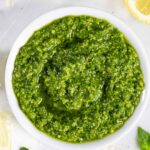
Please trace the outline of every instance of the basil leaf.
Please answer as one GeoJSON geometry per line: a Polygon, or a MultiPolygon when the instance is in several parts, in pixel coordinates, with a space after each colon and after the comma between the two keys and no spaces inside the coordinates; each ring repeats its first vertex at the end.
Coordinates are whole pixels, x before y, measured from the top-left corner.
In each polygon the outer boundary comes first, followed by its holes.
{"type": "Polygon", "coordinates": [[[137,139],[139,146],[141,150],[150,150],[150,133],[147,132],[140,127],[138,127],[138,135],[137,139]]]}
{"type": "Polygon", "coordinates": [[[18,150],[29,150],[29,149],[25,147],[22,147],[18,150]]]}

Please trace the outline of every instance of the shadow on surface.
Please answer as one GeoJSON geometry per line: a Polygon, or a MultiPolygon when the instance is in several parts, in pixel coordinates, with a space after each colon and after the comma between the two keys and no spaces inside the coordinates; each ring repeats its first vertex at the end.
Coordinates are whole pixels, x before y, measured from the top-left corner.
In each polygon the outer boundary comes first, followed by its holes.
{"type": "Polygon", "coordinates": [[[4,51],[3,49],[3,52],[0,48],[0,111],[10,111],[10,110],[8,106],[7,97],[6,99],[5,84],[5,71],[6,63],[9,52],[10,51],[4,51]]]}
{"type": "Polygon", "coordinates": [[[4,85],[5,72],[5,68],[7,59],[9,52],[8,51],[4,52],[5,51],[0,50],[0,82],[2,85],[3,87],[4,85]]]}

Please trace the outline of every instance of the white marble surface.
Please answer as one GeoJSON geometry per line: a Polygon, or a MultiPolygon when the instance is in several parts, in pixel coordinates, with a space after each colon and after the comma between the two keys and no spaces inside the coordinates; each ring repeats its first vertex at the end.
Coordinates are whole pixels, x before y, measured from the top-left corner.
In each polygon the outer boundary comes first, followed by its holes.
{"type": "MultiPolygon", "coordinates": [[[[4,84],[4,77],[5,65],[7,57],[12,46],[15,40],[21,31],[33,20],[42,14],[53,9],[62,7],[73,6],[83,6],[96,8],[110,13],[116,16],[126,23],[138,36],[141,40],[145,47],[145,48],[150,59],[150,26],[144,24],[138,21],[131,16],[126,7],[123,0],[13,0],[15,3],[9,3],[10,0],[0,0],[0,84],[1,82],[0,91],[0,111],[7,111],[11,113],[7,100],[5,93],[4,84]],[[7,5],[6,2],[7,1],[7,5]]],[[[30,150],[56,150],[55,148],[44,145],[32,137],[25,131],[21,127],[13,117],[13,126],[11,134],[12,140],[11,150],[18,150],[18,147],[23,146],[30,148],[30,150]]],[[[136,133],[137,127],[135,127],[130,133],[116,143],[105,148],[99,148],[99,150],[138,150],[136,139],[136,133]]],[[[142,117],[137,124],[137,126],[141,126],[150,132],[150,102],[146,109],[142,117]]],[[[1,147],[0,150],[4,150],[1,147]]]]}

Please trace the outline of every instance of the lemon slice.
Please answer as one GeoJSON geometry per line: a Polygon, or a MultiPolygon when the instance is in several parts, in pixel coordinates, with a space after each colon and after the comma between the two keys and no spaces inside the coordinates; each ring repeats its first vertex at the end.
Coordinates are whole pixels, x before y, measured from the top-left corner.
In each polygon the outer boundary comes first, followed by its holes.
{"type": "Polygon", "coordinates": [[[126,3],[131,13],[138,19],[146,23],[150,24],[150,0],[125,0],[126,3]]]}

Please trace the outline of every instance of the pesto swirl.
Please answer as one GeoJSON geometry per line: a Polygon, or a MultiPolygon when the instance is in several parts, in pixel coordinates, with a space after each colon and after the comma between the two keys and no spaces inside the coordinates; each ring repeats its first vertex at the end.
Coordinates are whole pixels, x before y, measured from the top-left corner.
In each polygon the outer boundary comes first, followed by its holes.
{"type": "Polygon", "coordinates": [[[139,57],[134,47],[129,43],[124,34],[106,20],[96,18],[89,16],[68,16],[55,20],[36,31],[35,31],[28,41],[22,46],[16,58],[13,72],[12,81],[14,91],[21,109],[36,128],[50,136],[67,142],[80,143],[104,138],[104,137],[113,133],[123,126],[128,119],[132,116],[140,100],[141,95],[144,88],[144,82],[143,75],[141,70],[139,57]]]}

